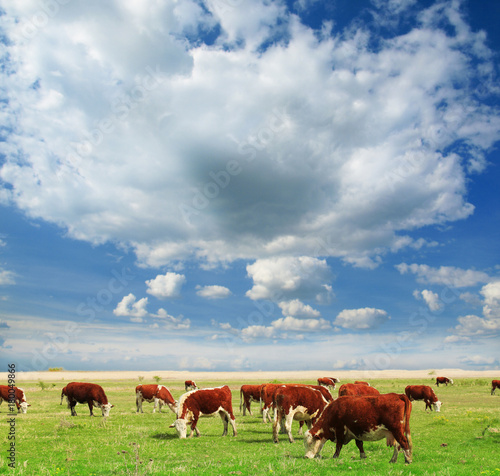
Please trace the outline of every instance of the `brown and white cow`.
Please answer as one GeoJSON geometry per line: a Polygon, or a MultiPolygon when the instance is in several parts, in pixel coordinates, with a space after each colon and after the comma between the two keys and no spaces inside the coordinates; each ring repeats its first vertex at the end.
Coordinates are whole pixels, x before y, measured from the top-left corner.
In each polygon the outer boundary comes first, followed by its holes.
{"type": "Polygon", "coordinates": [[[250,409],[251,402],[260,402],[260,398],[261,388],[263,384],[258,385],[242,385],[240,389],[240,413],[245,416],[247,409],[250,416],[252,415],[251,408],[250,409]]]}
{"type": "Polygon", "coordinates": [[[32,406],[27,403],[25,394],[23,389],[18,387],[11,387],[7,385],[0,385],[0,404],[4,401],[6,401],[8,405],[10,403],[15,403],[18,411],[24,414],[26,414],[29,406],[32,406]],[[10,400],[12,397],[14,397],[14,401],[10,400]]]}
{"type": "Polygon", "coordinates": [[[326,441],[336,442],[336,449],[333,457],[338,458],[343,445],[354,439],[359,450],[361,459],[367,458],[363,448],[363,441],[375,441],[386,438],[387,446],[394,446],[394,452],[390,462],[395,464],[400,446],[403,450],[406,463],[411,463],[412,446],[409,423],[412,406],[408,398],[404,395],[390,393],[376,396],[342,396],[327,405],[320,416],[310,430],[305,433],[304,443],[306,450],[305,456],[309,458],[318,457],[326,441]]]}
{"type": "Polygon", "coordinates": [[[441,384],[445,384],[446,386],[449,384],[453,385],[453,380],[446,377],[437,377],[436,380],[436,386],[440,387],[438,386],[441,384]]]}
{"type": "Polygon", "coordinates": [[[278,434],[282,423],[288,436],[290,443],[293,443],[292,428],[293,419],[301,422],[305,421],[310,429],[325,407],[333,398],[328,391],[329,399],[325,397],[325,393],[321,389],[325,388],[321,386],[315,386],[318,388],[313,388],[303,385],[291,385],[287,384],[282,386],[277,389],[274,395],[274,403],[275,411],[273,427],[273,442],[279,443],[278,434]]]}
{"type": "Polygon", "coordinates": [[[167,387],[161,385],[152,384],[148,385],[138,385],[135,390],[136,394],[136,400],[137,414],[139,411],[143,414],[142,403],[143,401],[154,402],[153,414],[155,413],[157,405],[159,406],[159,410],[160,414],[162,405],[166,405],[171,409],[173,413],[176,413],[176,406],[177,402],[175,401],[167,387]]]}
{"type": "Polygon", "coordinates": [[[186,380],[185,383],[185,391],[188,392],[188,391],[197,389],[198,387],[194,381],[190,380],[186,380]]]}
{"type": "Polygon", "coordinates": [[[206,388],[193,390],[182,395],[179,400],[177,418],[173,425],[176,429],[180,438],[186,438],[187,429],[187,425],[191,424],[190,438],[195,430],[196,436],[200,436],[200,432],[196,426],[200,416],[215,416],[219,413],[224,425],[224,430],[222,436],[226,436],[228,432],[228,423],[231,423],[233,430],[233,436],[237,436],[235,421],[232,406],[232,396],[230,388],[226,385],[215,388],[206,388]]]}
{"type": "Polygon", "coordinates": [[[429,409],[440,413],[440,408],[442,404],[438,399],[432,388],[430,386],[422,385],[410,385],[405,388],[405,393],[411,401],[415,401],[422,400],[425,402],[425,410],[429,409]]]}
{"type": "Polygon", "coordinates": [[[340,382],[340,380],[336,378],[324,377],[322,377],[317,379],[318,386],[319,385],[324,386],[328,388],[332,391],[336,388],[336,384],[340,382]]]}
{"type": "Polygon", "coordinates": [[[81,404],[86,403],[88,404],[90,412],[90,416],[94,416],[93,411],[93,406],[100,408],[102,412],[102,416],[105,417],[109,416],[110,410],[114,405],[110,404],[102,387],[99,385],[91,383],[75,382],[71,382],[66,387],[66,394],[68,401],[68,405],[71,410],[71,416],[77,416],[75,409],[77,403],[81,404]]]}
{"type": "Polygon", "coordinates": [[[339,390],[339,396],[361,396],[374,395],[378,395],[381,393],[376,389],[368,385],[362,384],[356,384],[348,383],[342,385],[339,390]]]}
{"type": "MultiPolygon", "coordinates": [[[[263,422],[266,423],[270,409],[273,408],[274,410],[274,395],[277,389],[283,386],[289,385],[304,386],[308,387],[313,388],[321,392],[327,400],[327,401],[331,401],[333,398],[331,394],[327,388],[323,386],[310,385],[304,384],[270,384],[263,384],[261,390],[261,397],[260,401],[261,405],[261,410],[263,417],[263,422]]],[[[270,416],[269,419],[271,421],[270,416]]]]}
{"type": "Polygon", "coordinates": [[[355,381],[354,384],[359,385],[364,385],[369,386],[371,385],[367,382],[363,381],[355,381]]]}
{"type": "Polygon", "coordinates": [[[497,388],[500,389],[500,380],[492,380],[492,384],[491,395],[494,395],[495,391],[497,388]]]}

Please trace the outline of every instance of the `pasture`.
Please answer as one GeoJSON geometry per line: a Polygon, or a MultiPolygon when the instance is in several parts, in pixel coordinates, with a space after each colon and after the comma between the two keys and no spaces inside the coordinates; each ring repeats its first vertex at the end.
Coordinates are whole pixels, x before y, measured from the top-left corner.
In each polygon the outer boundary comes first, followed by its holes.
{"type": "MultiPolygon", "coordinates": [[[[441,413],[424,412],[424,402],[414,402],[410,423],[413,445],[413,463],[407,466],[401,453],[396,464],[389,464],[393,449],[386,448],[385,441],[365,442],[366,459],[361,461],[355,443],[351,442],[343,448],[339,459],[332,459],[334,444],[326,442],[321,459],[306,460],[302,437],[298,436],[298,421],[293,424],[295,443],[290,444],[285,435],[280,435],[279,445],[272,442],[272,425],[263,423],[256,402],[252,403],[253,416],[242,416],[239,409],[239,389],[242,384],[265,382],[238,380],[224,382],[198,381],[199,387],[213,387],[228,384],[232,391],[238,436],[221,437],[223,426],[220,418],[201,418],[198,425],[202,435],[198,438],[180,440],[174,428],[168,427],[176,418],[166,406],[161,413],[152,414],[153,404],[143,403],[144,414],[136,413],[134,388],[140,383],[156,383],[136,380],[93,381],[103,386],[111,403],[115,405],[108,419],[101,418],[98,408],[94,418],[90,417],[87,405],[76,405],[78,416],[72,418],[65,402],[60,406],[60,389],[69,382],[58,382],[54,387],[48,380],[43,390],[38,382],[22,382],[30,406],[27,415],[16,415],[16,466],[14,470],[8,467],[7,453],[9,428],[6,403],[0,405],[2,453],[0,457],[0,474],[19,475],[97,475],[160,475],[175,474],[198,475],[312,475],[343,474],[370,475],[377,474],[400,475],[500,475],[500,391],[490,396],[490,379],[456,379],[454,386],[436,388],[432,378],[424,379],[371,380],[371,384],[382,393],[392,392],[403,393],[406,384],[431,384],[443,404],[441,413]]],[[[184,391],[184,382],[163,380],[159,384],[167,386],[176,400],[184,391]]],[[[298,383],[316,383],[302,380],[298,383]]]]}

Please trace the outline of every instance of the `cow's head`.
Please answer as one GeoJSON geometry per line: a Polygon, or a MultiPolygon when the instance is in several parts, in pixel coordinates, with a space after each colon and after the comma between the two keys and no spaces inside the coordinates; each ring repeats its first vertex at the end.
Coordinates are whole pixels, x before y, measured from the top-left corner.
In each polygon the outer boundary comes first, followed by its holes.
{"type": "Polygon", "coordinates": [[[110,409],[114,407],[115,406],[109,403],[108,403],[100,406],[101,408],[103,418],[104,417],[108,417],[110,413],[110,409]]]}
{"type": "Polygon", "coordinates": [[[440,412],[440,409],[442,404],[443,403],[438,400],[438,401],[432,403],[433,410],[437,412],[440,412]]]}
{"type": "Polygon", "coordinates": [[[305,432],[304,439],[304,444],[306,451],[305,457],[311,459],[315,457],[320,457],[320,453],[326,441],[326,438],[312,435],[309,430],[305,432]]]}
{"type": "Polygon", "coordinates": [[[453,385],[454,381],[453,383],[453,379],[449,379],[451,385],[453,385]]]}
{"type": "Polygon", "coordinates": [[[25,401],[24,401],[19,404],[20,409],[23,414],[26,414],[27,412],[28,407],[32,405],[29,404],[25,401]]]}
{"type": "Polygon", "coordinates": [[[187,434],[187,423],[185,419],[176,419],[174,423],[175,428],[180,438],[186,438],[187,434]]]}

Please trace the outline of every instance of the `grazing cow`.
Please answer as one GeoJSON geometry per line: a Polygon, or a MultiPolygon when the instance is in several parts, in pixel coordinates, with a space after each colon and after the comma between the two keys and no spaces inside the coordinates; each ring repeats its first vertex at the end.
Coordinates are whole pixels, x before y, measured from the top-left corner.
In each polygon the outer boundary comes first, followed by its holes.
{"type": "Polygon", "coordinates": [[[240,412],[245,416],[247,410],[252,417],[252,414],[250,406],[252,401],[259,402],[260,398],[261,388],[263,384],[258,385],[242,385],[240,389],[240,412]]]}
{"type": "Polygon", "coordinates": [[[449,384],[453,385],[453,380],[446,377],[437,377],[436,380],[436,386],[440,387],[439,386],[439,384],[445,384],[446,386],[449,384]]]}
{"type": "Polygon", "coordinates": [[[500,380],[492,380],[492,384],[491,395],[494,395],[494,393],[497,388],[500,389],[500,380]]]}
{"type": "Polygon", "coordinates": [[[18,387],[14,387],[6,385],[0,385],[0,404],[5,400],[9,404],[11,403],[16,405],[18,412],[25,414],[27,413],[27,408],[32,405],[27,403],[25,394],[23,389],[18,387]],[[12,397],[15,399],[12,402],[12,397]]]}
{"type": "Polygon", "coordinates": [[[328,388],[332,391],[336,388],[336,383],[340,383],[340,380],[336,378],[325,377],[321,377],[323,378],[318,378],[317,381],[318,385],[324,386],[328,388]]]}
{"type": "Polygon", "coordinates": [[[340,387],[339,392],[339,396],[361,396],[374,395],[378,395],[381,393],[376,389],[368,385],[362,384],[355,384],[347,383],[349,384],[344,384],[340,387]]]}
{"type": "Polygon", "coordinates": [[[176,405],[177,403],[172,396],[170,392],[164,385],[149,384],[151,385],[138,385],[135,390],[136,394],[136,400],[137,414],[139,411],[143,414],[142,403],[143,401],[154,402],[153,414],[155,412],[158,403],[160,414],[162,405],[166,405],[176,414],[176,405]]]}
{"type": "Polygon", "coordinates": [[[405,393],[411,401],[423,400],[425,403],[425,410],[430,409],[440,413],[440,408],[442,404],[438,399],[433,390],[430,386],[422,385],[410,385],[405,388],[405,393]]]}
{"type": "Polygon", "coordinates": [[[314,423],[328,403],[333,399],[327,390],[330,398],[326,398],[324,393],[318,389],[323,387],[313,388],[303,385],[285,385],[278,388],[274,395],[274,403],[275,411],[273,429],[273,442],[279,443],[278,435],[282,420],[290,442],[293,443],[293,439],[291,430],[293,420],[306,421],[309,429],[314,423]]]}
{"type": "Polygon", "coordinates": [[[339,457],[342,446],[354,438],[362,459],[366,457],[363,447],[363,441],[377,441],[386,437],[387,446],[394,446],[394,452],[390,462],[395,464],[400,446],[403,450],[406,463],[411,463],[412,446],[409,423],[412,406],[410,400],[404,395],[391,393],[375,396],[343,396],[328,404],[311,429],[306,432],[304,440],[307,458],[318,456],[327,440],[336,442],[336,450],[333,456],[335,458],[339,457]]]}
{"type": "Polygon", "coordinates": [[[302,386],[313,388],[321,392],[327,401],[331,401],[333,398],[331,394],[327,388],[323,386],[319,386],[302,384],[263,384],[261,390],[261,396],[260,400],[261,406],[261,410],[263,417],[263,422],[266,423],[268,417],[269,411],[272,407],[274,410],[274,395],[277,389],[283,386],[289,385],[302,386]]]}
{"type": "Polygon", "coordinates": [[[182,395],[179,400],[177,418],[173,425],[176,429],[180,438],[186,438],[187,428],[187,424],[191,424],[191,431],[189,437],[192,437],[194,431],[196,431],[196,436],[200,436],[200,432],[196,426],[200,416],[214,416],[219,413],[224,425],[224,430],[222,436],[226,436],[228,432],[228,423],[231,423],[233,430],[233,436],[237,436],[235,421],[232,408],[232,397],[230,389],[227,385],[220,387],[193,390],[182,395]]]}
{"type": "Polygon", "coordinates": [[[355,381],[354,384],[359,385],[364,385],[369,386],[371,385],[367,382],[363,381],[355,381]]]}
{"type": "Polygon", "coordinates": [[[91,383],[71,382],[66,387],[66,394],[68,401],[68,405],[71,410],[71,416],[77,416],[75,409],[77,403],[81,404],[86,403],[88,404],[90,412],[90,416],[94,416],[93,411],[93,406],[101,408],[103,418],[109,416],[110,410],[114,405],[110,404],[102,387],[99,385],[91,383]]]}
{"type": "Polygon", "coordinates": [[[186,380],[185,383],[185,391],[187,392],[191,390],[194,390],[198,388],[195,382],[191,380],[186,380]]]}

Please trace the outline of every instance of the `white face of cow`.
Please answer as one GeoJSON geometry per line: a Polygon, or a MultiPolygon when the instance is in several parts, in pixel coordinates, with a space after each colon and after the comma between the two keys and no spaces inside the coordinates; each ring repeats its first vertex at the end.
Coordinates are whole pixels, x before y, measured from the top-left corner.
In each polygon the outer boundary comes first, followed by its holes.
{"type": "Polygon", "coordinates": [[[23,402],[21,403],[20,404],[20,408],[22,413],[25,414],[27,413],[28,406],[30,406],[27,402],[23,402]]]}
{"type": "Polygon", "coordinates": [[[326,438],[316,438],[311,435],[309,431],[306,431],[304,438],[304,444],[306,451],[305,457],[311,459],[317,456],[318,457],[326,441],[326,438]]]}
{"type": "Polygon", "coordinates": [[[176,419],[174,423],[175,428],[180,438],[186,438],[187,432],[187,424],[185,419],[176,419]]]}
{"type": "Polygon", "coordinates": [[[113,404],[112,406],[109,402],[108,404],[101,405],[102,416],[104,417],[108,417],[110,413],[110,409],[115,406],[113,404]]]}
{"type": "Polygon", "coordinates": [[[440,412],[440,407],[441,409],[442,402],[438,401],[437,401],[432,404],[433,406],[434,411],[439,412],[440,412]]]}

